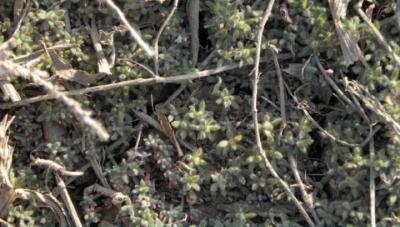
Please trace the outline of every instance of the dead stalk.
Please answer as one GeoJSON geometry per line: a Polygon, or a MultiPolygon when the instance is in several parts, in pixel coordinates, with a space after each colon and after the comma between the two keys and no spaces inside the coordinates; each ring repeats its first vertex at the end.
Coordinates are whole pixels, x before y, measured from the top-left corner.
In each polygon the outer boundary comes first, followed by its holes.
{"type": "Polygon", "coordinates": [[[354,8],[356,11],[364,21],[370,28],[371,30],[374,34],[377,39],[386,50],[393,58],[398,65],[400,65],[400,58],[395,52],[380,32],[373,24],[365,13],[362,9],[362,4],[364,0],[359,0],[354,6],[354,8]]]}
{"type": "Polygon", "coordinates": [[[275,179],[277,179],[280,185],[286,193],[292,200],[303,216],[306,220],[309,226],[316,226],[307,213],[304,208],[293,193],[286,182],[279,176],[270,162],[262,146],[261,138],[259,130],[257,110],[257,102],[259,74],[259,70],[262,40],[264,28],[268,20],[271,15],[272,8],[274,4],[275,0],[270,0],[267,5],[267,7],[265,10],[257,32],[256,48],[256,52],[254,68],[252,99],[252,111],[254,127],[257,147],[259,152],[263,159],[265,165],[275,179]]]}
{"type": "Polygon", "coordinates": [[[59,173],[60,175],[71,176],[73,177],[78,176],[82,176],[84,173],[80,171],[69,171],[65,169],[65,167],[53,161],[44,159],[43,159],[38,158],[33,160],[32,165],[34,165],[46,167],[50,169],[55,172],[59,173]]]}
{"type": "Polygon", "coordinates": [[[145,52],[148,56],[152,57],[155,53],[154,52],[150,47],[143,39],[137,31],[132,27],[127,19],[124,15],[124,14],[116,4],[111,0],[99,0],[107,3],[107,5],[115,11],[119,17],[121,21],[127,28],[131,35],[138,44],[145,52]]]}
{"type": "MultiPolygon", "coordinates": [[[[144,78],[137,79],[124,81],[105,85],[102,85],[79,89],[63,92],[57,92],[62,95],[67,96],[76,96],[90,93],[106,91],[118,88],[131,86],[146,85],[156,84],[179,83],[185,81],[204,78],[210,76],[218,74],[250,65],[251,64],[246,64],[242,65],[235,63],[236,64],[231,64],[197,72],[173,76],[166,77],[144,78]]],[[[55,99],[58,97],[54,94],[45,94],[47,95],[38,96],[31,98],[25,99],[17,102],[11,103],[0,103],[0,109],[8,109],[13,108],[47,100],[55,99]]],[[[282,59],[287,59],[291,57],[290,55],[284,54],[279,56],[281,60],[282,59]]],[[[263,59],[259,62],[265,62],[269,61],[269,59],[263,59]]],[[[0,77],[2,76],[0,69],[0,77]]]]}
{"type": "Polygon", "coordinates": [[[96,120],[91,117],[91,113],[87,111],[82,109],[80,103],[68,97],[62,92],[57,91],[53,84],[52,84],[42,78],[47,76],[47,73],[39,70],[33,69],[29,69],[9,61],[0,64],[0,72],[4,71],[8,74],[17,75],[21,76],[25,78],[33,80],[36,83],[42,86],[53,98],[58,99],[64,103],[75,116],[79,121],[87,125],[91,130],[95,134],[103,141],[107,141],[110,136],[104,127],[100,122],[96,120]]]}
{"type": "Polygon", "coordinates": [[[375,151],[374,138],[370,138],[372,139],[369,141],[370,161],[370,177],[369,181],[370,201],[370,211],[371,227],[376,227],[376,198],[375,175],[375,151]]]}
{"type": "MultiPolygon", "coordinates": [[[[307,193],[305,186],[300,176],[297,166],[297,162],[292,153],[289,153],[288,156],[289,160],[289,164],[292,172],[298,185],[304,202],[307,208],[313,217],[317,225],[321,222],[314,208],[314,200],[311,193],[307,193]]],[[[287,126],[286,107],[286,101],[285,103],[286,97],[285,92],[284,81],[279,63],[277,56],[278,51],[275,46],[270,46],[272,50],[273,59],[278,79],[280,94],[279,98],[280,102],[280,109],[282,121],[282,130],[287,126]]]]}
{"type": "Polygon", "coordinates": [[[33,190],[25,189],[16,189],[15,192],[16,198],[19,199],[30,201],[34,201],[47,207],[50,208],[56,217],[58,222],[59,222],[60,227],[65,227],[70,226],[68,222],[67,216],[65,211],[60,202],[53,196],[49,194],[43,194],[39,192],[33,190]]]}
{"type": "Polygon", "coordinates": [[[155,73],[157,77],[159,74],[159,40],[163,32],[168,24],[172,18],[177,8],[179,1],[180,0],[174,0],[173,6],[170,12],[159,30],[154,41],[153,47],[154,49],[154,55],[155,73]]]}
{"type": "Polygon", "coordinates": [[[60,194],[67,209],[72,221],[74,226],[77,227],[81,227],[83,226],[79,218],[78,214],[74,205],[70,197],[69,193],[63,180],[56,172],[55,175],[60,194]]]}

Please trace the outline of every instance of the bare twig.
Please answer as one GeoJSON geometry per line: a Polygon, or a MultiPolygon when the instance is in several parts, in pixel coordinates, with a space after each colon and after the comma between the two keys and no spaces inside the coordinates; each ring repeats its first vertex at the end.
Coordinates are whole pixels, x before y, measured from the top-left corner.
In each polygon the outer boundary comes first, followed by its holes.
{"type": "MultiPolygon", "coordinates": [[[[14,63],[24,63],[32,61],[38,58],[44,53],[45,53],[45,50],[43,48],[39,50],[25,55],[19,56],[13,59],[14,63]]],[[[50,50],[64,49],[75,48],[80,46],[76,44],[69,44],[65,43],[67,44],[61,44],[52,46],[47,48],[48,52],[50,50]]]]}
{"type": "Polygon", "coordinates": [[[167,106],[176,98],[186,89],[187,85],[188,84],[181,84],[179,88],[175,90],[173,94],[167,99],[168,100],[164,102],[164,106],[167,106]]]}
{"type": "Polygon", "coordinates": [[[121,60],[125,60],[128,66],[133,67],[135,65],[137,65],[149,73],[154,77],[156,77],[156,75],[150,68],[143,64],[138,62],[131,59],[119,59],[121,60]]]}
{"type": "Polygon", "coordinates": [[[8,132],[9,127],[15,117],[10,117],[6,114],[3,119],[0,123],[0,218],[6,218],[8,214],[9,210],[15,197],[14,194],[14,187],[9,177],[9,173],[11,168],[13,153],[14,148],[9,145],[8,142],[9,137],[8,132]]]}
{"type": "Polygon", "coordinates": [[[106,58],[101,45],[98,31],[94,17],[90,19],[91,23],[90,25],[85,21],[86,22],[86,26],[90,33],[90,35],[94,48],[96,52],[98,67],[98,72],[103,74],[110,75],[112,74],[110,68],[111,68],[106,58]]]}
{"type": "Polygon", "coordinates": [[[49,194],[43,194],[33,190],[19,188],[15,190],[15,192],[16,198],[24,200],[35,201],[46,206],[50,208],[55,215],[60,225],[60,227],[65,227],[70,226],[68,223],[67,215],[64,209],[59,201],[53,196],[49,194]]]}
{"type": "MultiPolygon", "coordinates": [[[[315,211],[314,206],[314,200],[312,194],[307,193],[305,186],[300,176],[297,166],[297,162],[292,153],[288,153],[290,167],[294,175],[296,181],[299,186],[300,191],[304,202],[307,208],[313,217],[317,225],[319,226],[320,220],[315,211]]],[[[280,109],[282,121],[282,129],[286,128],[287,123],[286,112],[286,106],[285,99],[286,101],[285,92],[284,80],[282,74],[282,73],[277,56],[278,51],[275,46],[270,45],[272,52],[275,67],[278,79],[280,94],[280,109]]]]}
{"type": "Polygon", "coordinates": [[[98,1],[106,2],[110,8],[112,8],[117,14],[122,22],[127,28],[131,35],[138,44],[145,52],[146,54],[150,56],[154,56],[155,53],[154,52],[150,47],[142,38],[139,34],[130,24],[124,15],[124,14],[115,3],[111,0],[100,0],[98,1]]]}
{"type": "Polygon", "coordinates": [[[71,176],[82,176],[83,174],[83,172],[79,171],[69,171],[65,169],[65,167],[51,160],[49,160],[37,158],[33,160],[32,165],[34,165],[46,167],[50,169],[55,172],[59,173],[60,175],[71,176]]]}
{"type": "Polygon", "coordinates": [[[159,40],[160,38],[162,33],[165,29],[175,12],[177,8],[179,1],[180,0],[174,0],[173,6],[170,12],[159,30],[154,41],[153,47],[154,49],[154,55],[155,73],[157,77],[159,74],[159,40]]]}
{"type": "Polygon", "coordinates": [[[11,82],[7,81],[0,80],[0,88],[2,91],[4,95],[4,99],[9,99],[13,102],[19,101],[21,100],[21,96],[20,95],[16,89],[11,82]]]}
{"type": "Polygon", "coordinates": [[[325,70],[322,65],[318,56],[315,56],[314,58],[316,62],[319,69],[324,77],[324,78],[329,84],[336,92],[340,98],[341,98],[355,110],[357,110],[353,103],[344,93],[333,80],[328,73],[329,72],[332,70],[325,70]]]}
{"type": "Polygon", "coordinates": [[[400,135],[400,123],[389,114],[386,112],[385,108],[380,102],[377,98],[370,94],[370,93],[367,88],[366,88],[357,82],[357,81],[350,80],[346,82],[347,84],[347,90],[356,96],[364,105],[367,108],[371,111],[375,113],[380,119],[382,121],[391,126],[395,132],[399,135],[400,135]]]}
{"type": "Polygon", "coordinates": [[[375,177],[375,151],[374,138],[371,138],[370,143],[369,141],[370,161],[370,177],[369,181],[370,201],[370,211],[371,227],[376,227],[376,201],[375,203],[376,198],[375,177]]]}
{"type": "Polygon", "coordinates": [[[280,111],[280,108],[271,100],[264,96],[260,96],[260,98],[268,103],[274,108],[278,111],[280,111]]]}
{"type": "Polygon", "coordinates": [[[95,192],[108,197],[112,199],[111,200],[112,204],[120,208],[122,204],[125,203],[129,206],[129,213],[133,218],[134,214],[134,211],[132,206],[132,202],[129,196],[126,195],[120,192],[115,191],[111,189],[103,187],[97,184],[88,187],[84,189],[84,195],[86,196],[91,193],[95,192]]]}
{"type": "MultiPolygon", "coordinates": [[[[159,131],[165,135],[165,131],[159,122],[158,122],[150,116],[146,114],[139,111],[133,110],[133,111],[137,117],[141,120],[145,122],[159,131]]],[[[178,153],[182,153],[180,146],[178,149],[179,143],[180,144],[181,144],[186,148],[192,151],[193,151],[193,148],[190,146],[184,141],[176,137],[177,141],[175,145],[173,142],[173,146],[174,144],[178,150],[178,153]],[[178,145],[176,145],[177,143],[178,145]]],[[[167,137],[169,136],[167,135],[166,135],[167,137]]],[[[179,154],[180,156],[182,155],[180,154],[179,154]]]]}
{"type": "Polygon", "coordinates": [[[78,214],[74,205],[71,199],[65,184],[62,178],[56,173],[55,174],[55,175],[60,194],[69,213],[72,221],[75,227],[81,227],[83,226],[79,218],[78,214]]]}
{"type": "Polygon", "coordinates": [[[199,16],[200,4],[200,0],[188,0],[187,2],[186,9],[189,26],[190,30],[191,38],[191,43],[192,65],[196,65],[198,60],[199,46],[200,48],[199,37],[199,16]]]}
{"type": "Polygon", "coordinates": [[[112,190],[113,189],[106,188],[100,185],[96,184],[93,185],[88,187],[84,189],[84,195],[87,195],[94,192],[99,193],[103,195],[111,198],[114,205],[118,205],[122,204],[122,203],[130,200],[129,196],[123,194],[123,193],[112,190]]]}
{"type": "Polygon", "coordinates": [[[400,28],[400,0],[397,0],[396,6],[396,10],[395,15],[394,14],[397,24],[398,28],[400,28]]]}
{"type": "MultiPolygon", "coordinates": [[[[105,85],[94,86],[92,87],[80,89],[64,92],[57,92],[62,95],[67,96],[76,96],[91,93],[105,91],[128,86],[147,85],[161,83],[179,83],[183,81],[205,78],[206,77],[218,74],[235,69],[243,67],[250,65],[248,64],[241,65],[236,63],[202,71],[190,73],[174,76],[167,77],[145,78],[146,79],[141,78],[137,79],[124,81],[105,85]]],[[[0,103],[0,109],[9,109],[15,107],[22,106],[30,104],[47,100],[55,99],[58,97],[54,94],[49,94],[26,99],[17,102],[11,103],[0,103]]],[[[288,55],[284,54],[280,55],[280,59],[287,59],[291,57],[288,55]]],[[[270,59],[263,59],[259,62],[265,62],[270,59]]],[[[2,77],[2,72],[0,66],[0,77],[2,77]]]]}
{"type": "Polygon", "coordinates": [[[22,14],[19,19],[18,23],[17,23],[11,36],[7,41],[3,42],[0,46],[0,58],[4,58],[8,55],[3,53],[6,51],[8,51],[15,47],[16,44],[15,39],[16,36],[19,30],[26,15],[30,8],[31,2],[30,0],[27,0],[25,8],[22,14]]]}
{"type": "Polygon", "coordinates": [[[292,200],[309,225],[313,227],[316,226],[309,216],[304,208],[296,197],[291,190],[288,185],[278,174],[270,162],[262,146],[261,138],[259,130],[258,120],[257,105],[258,82],[259,80],[259,68],[261,51],[261,47],[264,28],[271,14],[272,8],[274,4],[275,0],[270,0],[267,5],[267,7],[264,12],[257,32],[256,49],[255,63],[254,70],[252,98],[252,111],[254,126],[257,147],[260,154],[261,155],[265,165],[272,175],[275,178],[286,193],[292,200]]]}
{"type": "Polygon", "coordinates": [[[373,24],[365,13],[362,9],[362,4],[364,0],[359,0],[354,6],[354,8],[364,21],[370,28],[378,40],[381,44],[386,50],[392,56],[394,61],[399,65],[400,65],[400,58],[395,52],[380,32],[373,24]]]}
{"type": "Polygon", "coordinates": [[[0,225],[1,223],[0,227],[2,225],[4,225],[4,227],[13,227],[13,225],[6,221],[0,218],[0,225]]]}
{"type": "Polygon", "coordinates": [[[328,0],[330,9],[335,27],[339,38],[340,44],[343,54],[344,59],[346,66],[353,64],[356,60],[363,59],[362,53],[354,37],[349,30],[344,27],[341,21],[341,18],[345,18],[346,13],[349,1],[351,0],[328,0]]]}
{"type": "Polygon", "coordinates": [[[48,91],[53,98],[58,99],[63,102],[76,117],[80,121],[90,127],[91,131],[97,135],[100,139],[104,141],[108,140],[110,136],[104,127],[100,122],[96,120],[91,117],[89,112],[82,109],[80,103],[66,96],[64,93],[57,91],[55,87],[49,82],[41,78],[47,76],[47,73],[36,69],[28,69],[12,62],[7,61],[0,63],[0,75],[3,70],[8,74],[19,75],[28,79],[32,79],[36,83],[44,87],[44,89],[48,91]]]}

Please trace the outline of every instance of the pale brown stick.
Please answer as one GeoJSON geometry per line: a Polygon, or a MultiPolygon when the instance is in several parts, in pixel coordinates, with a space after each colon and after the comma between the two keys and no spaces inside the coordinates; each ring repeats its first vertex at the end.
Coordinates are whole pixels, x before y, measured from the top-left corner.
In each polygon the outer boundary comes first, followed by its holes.
{"type": "Polygon", "coordinates": [[[191,45],[192,63],[195,67],[198,61],[198,56],[200,44],[199,39],[199,18],[200,4],[200,0],[188,0],[186,6],[186,10],[188,21],[190,31],[191,41],[191,45]]]}
{"type": "Polygon", "coordinates": [[[362,6],[363,0],[359,1],[354,5],[354,8],[364,21],[370,28],[374,34],[375,36],[381,44],[386,50],[392,56],[394,61],[399,65],[400,65],[400,58],[395,52],[380,32],[373,24],[365,13],[362,9],[362,6]]]}
{"type": "Polygon", "coordinates": [[[154,52],[150,47],[142,38],[136,30],[131,26],[129,22],[124,15],[124,14],[116,4],[111,0],[99,0],[107,3],[107,5],[115,11],[119,17],[121,21],[127,28],[131,35],[138,44],[145,52],[146,54],[150,56],[154,56],[154,52]]]}
{"type": "Polygon", "coordinates": [[[374,138],[372,137],[369,143],[370,159],[370,177],[369,181],[370,201],[370,215],[371,227],[376,227],[376,197],[375,174],[375,151],[374,138]]]}
{"type": "Polygon", "coordinates": [[[0,224],[2,224],[6,227],[13,227],[13,225],[4,220],[0,218],[0,224]]]}
{"type": "Polygon", "coordinates": [[[157,77],[159,74],[159,45],[158,47],[160,37],[161,37],[162,32],[163,32],[174,14],[177,8],[179,1],[180,0],[174,0],[173,6],[170,12],[159,30],[154,41],[154,55],[155,73],[157,77]]]}
{"type": "MultiPolygon", "coordinates": [[[[92,87],[86,88],[63,92],[58,92],[62,95],[69,96],[76,96],[91,93],[105,91],[114,89],[122,87],[154,84],[161,83],[167,84],[168,83],[179,83],[184,81],[203,78],[246,66],[250,65],[248,64],[241,65],[237,63],[219,67],[202,71],[174,76],[166,77],[144,78],[146,79],[141,78],[137,79],[124,81],[105,85],[94,86],[92,87]]],[[[0,104],[0,109],[9,109],[15,107],[22,106],[34,103],[54,99],[58,97],[53,94],[45,94],[47,95],[38,96],[31,98],[25,99],[17,102],[11,103],[4,103],[0,104]]],[[[286,59],[290,58],[290,55],[284,54],[279,56],[282,59],[286,59]]],[[[259,62],[265,62],[270,59],[264,59],[259,62]]]]}
{"type": "Polygon", "coordinates": [[[91,19],[91,24],[86,23],[86,26],[89,31],[90,36],[96,53],[97,58],[98,72],[102,74],[110,75],[112,74],[110,68],[111,68],[105,56],[102,46],[100,42],[100,38],[94,17],[92,18],[91,19]]]}
{"type": "MultiPolygon", "coordinates": [[[[320,220],[315,211],[314,206],[312,194],[307,193],[305,186],[300,176],[297,166],[297,162],[293,154],[289,152],[288,155],[289,160],[289,164],[300,190],[303,200],[307,208],[313,217],[318,226],[320,222],[320,220]]],[[[271,46],[274,63],[278,79],[280,94],[280,109],[282,121],[282,129],[286,128],[287,123],[286,112],[286,102],[285,104],[286,97],[285,92],[284,81],[279,63],[277,56],[277,50],[275,46],[271,46]]]]}
{"type": "Polygon", "coordinates": [[[53,84],[41,78],[48,75],[46,72],[34,69],[29,69],[9,61],[7,62],[0,63],[0,72],[4,70],[8,74],[20,75],[21,76],[28,79],[32,79],[36,83],[42,86],[50,95],[56,99],[58,99],[64,103],[75,116],[78,120],[90,127],[91,131],[97,135],[102,141],[107,141],[110,136],[104,127],[100,122],[96,120],[91,117],[89,112],[82,109],[80,103],[68,97],[63,93],[56,90],[53,84]]]}
{"type": "Polygon", "coordinates": [[[309,226],[315,227],[315,225],[307,213],[304,208],[293,193],[286,182],[282,179],[276,171],[270,162],[262,146],[261,138],[259,130],[258,120],[257,103],[258,88],[259,74],[259,68],[261,51],[261,47],[264,28],[268,20],[271,15],[272,8],[274,4],[275,0],[270,0],[268,3],[259,26],[259,30],[257,31],[256,52],[254,68],[253,86],[252,93],[252,111],[254,127],[255,134],[257,147],[266,167],[272,175],[278,182],[285,192],[290,197],[306,220],[309,226]]]}
{"type": "Polygon", "coordinates": [[[30,8],[31,2],[30,0],[27,0],[25,8],[20,18],[19,19],[18,23],[17,23],[11,36],[7,41],[3,42],[0,46],[0,57],[2,57],[4,56],[2,52],[5,51],[7,51],[15,47],[16,44],[15,39],[15,38],[21,27],[22,23],[30,8]]]}
{"type": "Polygon", "coordinates": [[[55,175],[60,194],[69,213],[73,223],[75,227],[81,227],[83,226],[79,218],[78,214],[74,205],[71,199],[65,184],[62,178],[56,173],[55,174],[55,175]]]}
{"type": "Polygon", "coordinates": [[[15,190],[15,194],[16,198],[24,200],[35,201],[44,205],[50,208],[55,215],[60,225],[60,227],[65,227],[69,226],[67,223],[68,221],[66,213],[61,204],[55,197],[49,194],[43,194],[34,190],[24,189],[19,188],[15,190]]]}
{"type": "Polygon", "coordinates": [[[69,176],[82,176],[83,174],[83,172],[79,171],[69,171],[65,169],[65,167],[51,160],[49,160],[37,158],[33,160],[32,165],[43,166],[48,168],[55,172],[56,172],[62,175],[69,176]]]}

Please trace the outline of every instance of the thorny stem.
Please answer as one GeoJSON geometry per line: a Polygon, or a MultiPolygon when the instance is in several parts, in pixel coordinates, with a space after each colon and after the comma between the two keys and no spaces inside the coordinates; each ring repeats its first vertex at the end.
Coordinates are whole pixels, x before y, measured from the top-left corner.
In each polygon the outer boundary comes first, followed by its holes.
{"type": "Polygon", "coordinates": [[[261,51],[261,47],[264,28],[270,16],[275,0],[270,0],[265,10],[257,33],[256,48],[256,54],[255,59],[254,70],[252,98],[252,111],[254,126],[256,141],[258,150],[267,168],[275,179],[277,179],[279,183],[289,197],[290,197],[306,220],[309,226],[315,227],[315,225],[301,204],[295,196],[291,190],[288,185],[278,174],[270,162],[262,146],[261,138],[258,125],[257,106],[258,80],[259,82],[259,68],[261,51]]]}
{"type": "Polygon", "coordinates": [[[173,6],[170,12],[159,30],[154,41],[154,55],[155,73],[157,77],[159,74],[159,40],[163,31],[164,31],[169,22],[172,18],[177,8],[179,1],[180,0],[174,0],[173,6]]]}

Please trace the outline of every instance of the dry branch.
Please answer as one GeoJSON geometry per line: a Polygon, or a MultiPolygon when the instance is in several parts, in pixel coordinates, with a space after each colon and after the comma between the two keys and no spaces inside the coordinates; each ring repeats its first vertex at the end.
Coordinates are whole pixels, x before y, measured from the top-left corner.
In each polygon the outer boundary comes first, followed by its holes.
{"type": "MultiPolygon", "coordinates": [[[[80,89],[64,92],[57,92],[62,95],[67,96],[76,96],[90,93],[106,91],[118,88],[130,86],[147,85],[155,84],[159,83],[163,84],[172,83],[179,83],[185,81],[204,78],[210,76],[218,74],[235,69],[236,69],[250,65],[248,64],[241,65],[237,63],[223,66],[197,72],[167,77],[142,78],[138,79],[124,81],[105,85],[96,86],[80,89]]],[[[4,103],[0,104],[0,109],[9,109],[15,107],[22,106],[30,104],[47,100],[55,99],[58,97],[54,94],[49,94],[26,99],[17,102],[11,103],[4,103]]],[[[279,55],[279,59],[287,59],[292,56],[287,54],[283,54],[279,55]]],[[[266,58],[259,61],[264,62],[271,60],[266,58]]],[[[0,78],[1,76],[1,67],[0,70],[0,78]]]]}
{"type": "Polygon", "coordinates": [[[89,29],[90,35],[94,48],[96,52],[98,67],[98,72],[102,74],[110,75],[112,74],[110,68],[111,68],[107,60],[103,51],[103,49],[100,42],[100,38],[96,24],[94,18],[91,18],[91,25],[87,24],[86,25],[87,29],[89,29]]]}
{"type": "Polygon", "coordinates": [[[257,101],[258,91],[259,71],[261,48],[264,28],[268,20],[271,15],[272,8],[274,4],[275,0],[270,0],[267,5],[267,7],[264,12],[257,33],[256,48],[256,52],[254,68],[253,86],[252,93],[252,111],[254,127],[257,147],[266,167],[269,171],[286,193],[292,200],[303,216],[306,220],[309,226],[316,226],[309,216],[304,208],[293,193],[286,182],[279,176],[270,162],[263,148],[260,135],[258,122],[257,101]]]}
{"type": "Polygon", "coordinates": [[[395,52],[385,39],[378,29],[376,28],[362,9],[362,6],[363,0],[361,0],[355,4],[354,7],[354,8],[364,21],[370,28],[378,40],[381,44],[392,57],[395,62],[399,65],[400,65],[400,58],[395,52]]]}
{"type": "Polygon", "coordinates": [[[18,75],[24,78],[33,80],[36,83],[42,86],[50,95],[56,99],[58,99],[64,103],[75,116],[79,121],[85,124],[90,127],[91,131],[99,137],[103,141],[107,141],[110,136],[102,124],[96,120],[91,117],[89,112],[82,109],[80,103],[66,96],[64,93],[57,91],[55,87],[49,82],[42,78],[47,76],[47,73],[36,69],[28,69],[12,62],[8,61],[0,62],[0,78],[7,74],[18,75]]]}
{"type": "Polygon", "coordinates": [[[25,189],[16,189],[15,192],[16,198],[24,200],[33,201],[35,201],[51,209],[52,211],[55,215],[59,223],[60,227],[65,227],[70,226],[68,222],[67,216],[65,211],[61,204],[56,198],[51,195],[47,194],[43,194],[33,190],[25,189]]]}
{"type": "Polygon", "coordinates": [[[341,18],[345,17],[348,5],[351,0],[328,0],[329,4],[334,23],[339,39],[340,44],[343,54],[346,66],[353,64],[357,60],[363,59],[363,55],[353,35],[350,31],[346,30],[341,22],[341,18]]]}
{"type": "Polygon", "coordinates": [[[127,28],[131,35],[138,44],[145,52],[146,54],[150,56],[154,56],[155,53],[154,52],[150,47],[142,38],[136,30],[131,26],[129,22],[124,15],[124,14],[115,3],[111,0],[100,0],[98,1],[103,1],[107,3],[109,7],[113,9],[117,14],[122,22],[127,28]]]}
{"type": "Polygon", "coordinates": [[[196,65],[198,60],[198,56],[200,44],[199,39],[199,16],[200,4],[200,0],[188,0],[187,2],[186,9],[189,26],[191,37],[191,44],[192,64],[196,65]]]}
{"type": "Polygon", "coordinates": [[[7,132],[14,118],[14,117],[9,118],[7,114],[0,123],[0,218],[5,218],[11,205],[14,200],[14,187],[10,180],[9,175],[10,170],[12,162],[13,148],[8,143],[9,136],[8,138],[7,132]]]}
{"type": "Polygon", "coordinates": [[[78,176],[82,176],[84,173],[80,171],[69,171],[65,169],[65,167],[53,161],[44,159],[43,159],[38,158],[33,160],[32,165],[34,165],[46,167],[50,169],[55,172],[59,173],[60,175],[71,176],[73,177],[78,176]]]}
{"type": "Polygon", "coordinates": [[[170,12],[159,30],[154,41],[154,55],[155,73],[157,77],[159,74],[159,40],[161,36],[162,33],[165,29],[175,12],[178,6],[179,0],[174,0],[173,6],[170,12]]]}
{"type": "Polygon", "coordinates": [[[74,205],[71,199],[65,184],[62,178],[61,178],[56,172],[55,175],[60,194],[69,213],[74,226],[77,227],[81,227],[83,226],[79,218],[78,214],[74,205]]]}
{"type": "MultiPolygon", "coordinates": [[[[299,186],[300,191],[304,202],[307,208],[318,226],[320,224],[320,220],[314,208],[314,199],[311,193],[307,193],[305,186],[300,176],[299,171],[297,167],[297,162],[293,154],[289,152],[288,156],[289,162],[290,167],[292,171],[296,181],[299,186]]],[[[270,46],[272,47],[272,53],[276,72],[278,79],[280,95],[279,94],[280,105],[280,109],[282,121],[282,125],[281,129],[283,130],[287,125],[286,110],[286,103],[285,101],[286,99],[284,81],[279,63],[277,56],[278,51],[274,46],[270,46]]]]}

